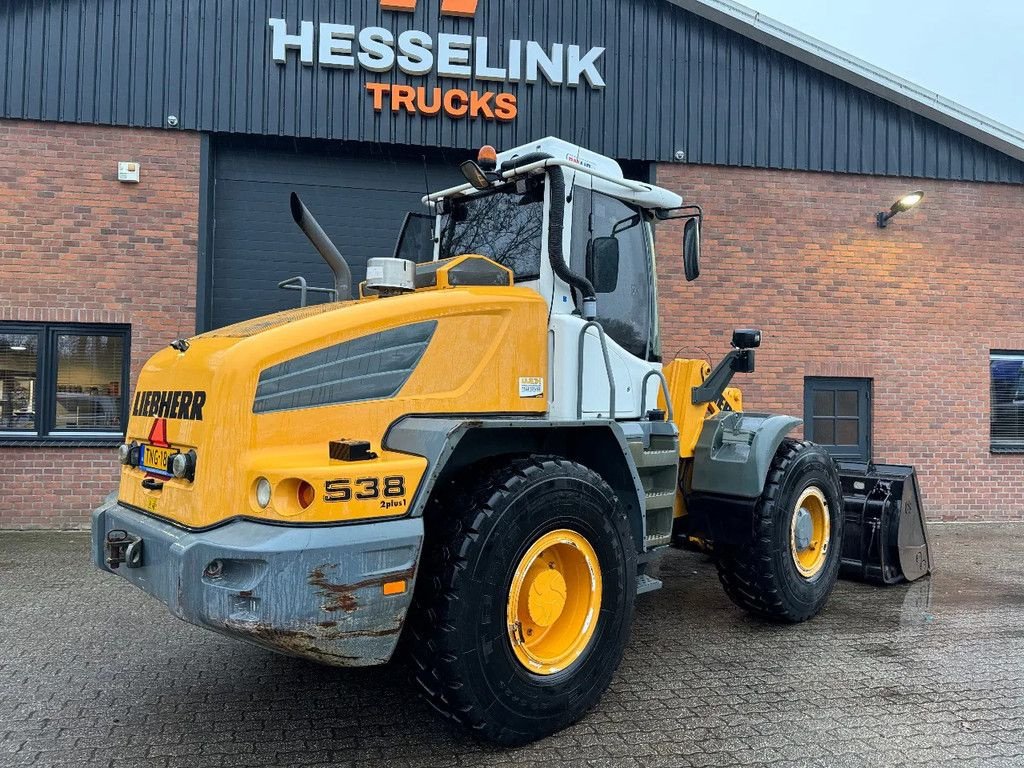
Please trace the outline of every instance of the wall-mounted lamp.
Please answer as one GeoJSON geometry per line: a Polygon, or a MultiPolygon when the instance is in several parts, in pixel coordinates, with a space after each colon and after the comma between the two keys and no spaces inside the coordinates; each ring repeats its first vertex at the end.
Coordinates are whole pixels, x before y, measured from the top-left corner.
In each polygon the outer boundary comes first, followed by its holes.
{"type": "Polygon", "coordinates": [[[878,212],[876,215],[876,222],[878,227],[885,228],[891,218],[914,207],[920,203],[924,195],[923,191],[916,191],[905,195],[895,201],[888,212],[878,212]]]}

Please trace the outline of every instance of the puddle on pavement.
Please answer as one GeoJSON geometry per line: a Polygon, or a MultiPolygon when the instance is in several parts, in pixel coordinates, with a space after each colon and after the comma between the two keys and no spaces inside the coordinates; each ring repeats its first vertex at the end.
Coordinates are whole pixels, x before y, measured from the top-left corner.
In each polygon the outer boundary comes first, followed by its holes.
{"type": "Polygon", "coordinates": [[[931,601],[936,610],[952,608],[958,611],[969,610],[1019,609],[1024,606],[1024,589],[1019,585],[1010,583],[1006,581],[971,575],[963,572],[943,572],[930,576],[931,601]]]}
{"type": "Polygon", "coordinates": [[[901,606],[899,622],[903,626],[911,626],[921,624],[929,624],[935,620],[933,609],[933,581],[931,577],[925,577],[902,588],[905,594],[901,606]]]}
{"type": "Polygon", "coordinates": [[[913,626],[933,623],[951,615],[961,616],[973,612],[1008,611],[1024,613],[1024,589],[1006,581],[975,576],[966,573],[940,572],[909,584],[881,587],[852,584],[844,589],[841,581],[837,596],[843,611],[847,611],[866,621],[870,620],[885,625],[913,626]]]}

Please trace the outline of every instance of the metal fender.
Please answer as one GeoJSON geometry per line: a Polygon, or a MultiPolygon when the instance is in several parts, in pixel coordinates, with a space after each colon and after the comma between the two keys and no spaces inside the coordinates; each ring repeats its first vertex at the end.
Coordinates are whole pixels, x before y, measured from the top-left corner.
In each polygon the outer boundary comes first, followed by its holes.
{"type": "Polygon", "coordinates": [[[645,489],[632,458],[627,439],[641,439],[637,424],[622,424],[609,420],[556,421],[534,418],[407,416],[392,424],[385,435],[383,442],[385,449],[425,457],[428,462],[428,469],[410,505],[409,516],[421,516],[434,487],[445,479],[485,458],[503,455],[554,454],[582,463],[600,474],[616,493],[629,520],[638,551],[643,551],[645,536],[645,489]]]}
{"type": "Polygon", "coordinates": [[[802,423],[802,419],[791,416],[759,413],[721,412],[705,421],[695,448],[692,484],[692,491],[745,498],[756,498],[761,494],[772,459],[782,441],[791,430],[802,423]]]}

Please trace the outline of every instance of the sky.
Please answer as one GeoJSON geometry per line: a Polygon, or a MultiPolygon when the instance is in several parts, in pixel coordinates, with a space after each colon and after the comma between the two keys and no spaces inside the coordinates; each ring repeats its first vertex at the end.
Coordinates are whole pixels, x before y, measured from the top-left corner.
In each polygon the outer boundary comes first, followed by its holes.
{"type": "Polygon", "coordinates": [[[793,0],[738,0],[745,5],[798,30],[1019,131],[1024,132],[1024,0],[793,0]]]}

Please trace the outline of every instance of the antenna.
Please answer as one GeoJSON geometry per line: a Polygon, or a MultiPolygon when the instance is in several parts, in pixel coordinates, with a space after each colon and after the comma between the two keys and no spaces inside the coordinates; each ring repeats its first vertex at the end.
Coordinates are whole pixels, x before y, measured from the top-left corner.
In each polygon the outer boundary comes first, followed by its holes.
{"type": "Polygon", "coordinates": [[[427,170],[427,160],[425,154],[421,154],[422,164],[424,177],[425,187],[425,194],[428,198],[430,194],[430,188],[427,170]]]}

